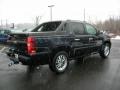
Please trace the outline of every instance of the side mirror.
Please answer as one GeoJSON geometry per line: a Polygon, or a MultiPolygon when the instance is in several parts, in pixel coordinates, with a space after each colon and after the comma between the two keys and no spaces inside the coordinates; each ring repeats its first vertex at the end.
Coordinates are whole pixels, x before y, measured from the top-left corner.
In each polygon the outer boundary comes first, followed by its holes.
{"type": "Polygon", "coordinates": [[[97,31],[97,35],[103,34],[103,32],[99,30],[97,31]]]}

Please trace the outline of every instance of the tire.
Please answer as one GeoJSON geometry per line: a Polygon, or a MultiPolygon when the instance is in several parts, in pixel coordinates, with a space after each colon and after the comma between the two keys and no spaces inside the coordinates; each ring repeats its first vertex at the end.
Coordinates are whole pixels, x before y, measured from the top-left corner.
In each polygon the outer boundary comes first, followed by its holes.
{"type": "Polygon", "coordinates": [[[103,58],[107,58],[109,56],[110,52],[110,44],[109,43],[105,43],[102,47],[102,49],[100,51],[100,56],[103,58]]]}
{"type": "Polygon", "coordinates": [[[54,57],[52,61],[50,62],[49,67],[52,71],[58,74],[65,72],[69,64],[68,55],[66,52],[62,51],[60,52],[58,52],[54,57]]]}

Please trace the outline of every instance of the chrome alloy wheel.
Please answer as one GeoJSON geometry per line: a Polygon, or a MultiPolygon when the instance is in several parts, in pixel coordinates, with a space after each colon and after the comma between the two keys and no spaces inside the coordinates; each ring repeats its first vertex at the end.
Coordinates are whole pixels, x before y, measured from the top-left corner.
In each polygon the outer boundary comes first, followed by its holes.
{"type": "Polygon", "coordinates": [[[67,61],[68,63],[67,58],[65,55],[59,55],[56,59],[55,65],[57,70],[60,71],[64,71],[62,70],[66,69],[67,65],[67,61]]]}
{"type": "Polygon", "coordinates": [[[104,55],[107,56],[108,56],[110,52],[110,48],[109,45],[106,45],[104,49],[104,55]]]}

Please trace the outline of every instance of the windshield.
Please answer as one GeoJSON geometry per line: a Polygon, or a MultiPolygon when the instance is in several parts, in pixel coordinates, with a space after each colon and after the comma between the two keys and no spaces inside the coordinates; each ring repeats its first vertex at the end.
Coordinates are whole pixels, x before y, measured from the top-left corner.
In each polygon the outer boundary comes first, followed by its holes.
{"type": "Polygon", "coordinates": [[[51,31],[55,31],[61,23],[60,21],[58,22],[52,22],[44,23],[34,29],[32,32],[44,32],[51,31]]]}

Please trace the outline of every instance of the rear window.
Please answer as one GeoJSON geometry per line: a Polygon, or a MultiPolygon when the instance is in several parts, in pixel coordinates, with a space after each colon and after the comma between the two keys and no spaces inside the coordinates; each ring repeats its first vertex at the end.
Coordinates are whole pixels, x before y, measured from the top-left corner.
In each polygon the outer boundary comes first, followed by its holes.
{"type": "Polygon", "coordinates": [[[44,23],[35,28],[32,32],[43,32],[54,31],[58,28],[61,23],[62,22],[47,22],[49,23],[44,23]]]}

